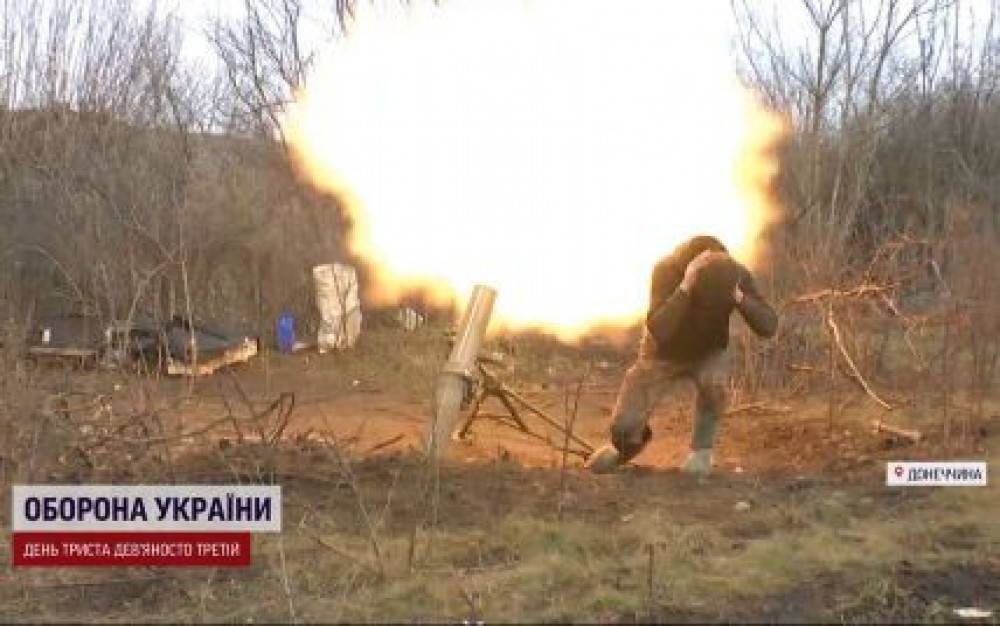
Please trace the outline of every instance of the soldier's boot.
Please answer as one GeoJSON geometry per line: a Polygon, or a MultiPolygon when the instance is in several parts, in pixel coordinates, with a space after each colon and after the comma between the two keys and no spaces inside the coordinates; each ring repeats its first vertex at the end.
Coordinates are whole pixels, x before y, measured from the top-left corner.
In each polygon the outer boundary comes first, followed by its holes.
{"type": "Polygon", "coordinates": [[[712,464],[712,448],[696,450],[690,452],[681,467],[681,471],[696,476],[705,476],[710,473],[712,464]]]}
{"type": "Polygon", "coordinates": [[[641,432],[640,437],[636,438],[634,433],[629,433],[617,426],[612,426],[612,444],[606,445],[595,451],[587,460],[585,466],[595,473],[609,473],[613,472],[633,458],[642,450],[651,439],[652,435],[651,429],[646,424],[641,432]]]}
{"type": "Polygon", "coordinates": [[[698,391],[696,400],[694,424],[691,442],[691,451],[681,467],[682,472],[698,476],[705,476],[711,472],[712,464],[712,451],[718,428],[718,420],[725,407],[726,401],[726,391],[724,385],[709,376],[703,376],[698,381],[698,391]]]}
{"type": "Polygon", "coordinates": [[[606,444],[592,453],[587,459],[585,463],[585,467],[594,473],[601,474],[614,472],[620,465],[619,461],[620,457],[618,451],[610,444],[606,444]]]}
{"type": "Polygon", "coordinates": [[[586,466],[595,473],[605,473],[614,471],[638,455],[651,439],[652,432],[648,425],[649,418],[659,398],[670,383],[675,374],[669,365],[648,357],[652,340],[645,338],[640,351],[640,357],[627,371],[621,385],[612,415],[611,436],[611,445],[607,445],[594,452],[588,459],[586,466]]]}

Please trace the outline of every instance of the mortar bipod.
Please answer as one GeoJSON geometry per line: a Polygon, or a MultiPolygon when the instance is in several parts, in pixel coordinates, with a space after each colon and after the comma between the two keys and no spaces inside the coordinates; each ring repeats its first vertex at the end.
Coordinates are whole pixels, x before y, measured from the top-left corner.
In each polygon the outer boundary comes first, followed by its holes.
{"type": "Polygon", "coordinates": [[[489,366],[502,365],[502,357],[498,355],[488,355],[480,353],[476,360],[478,374],[467,378],[466,395],[463,402],[463,409],[468,412],[460,427],[454,431],[452,438],[458,440],[466,438],[474,422],[481,417],[489,418],[533,438],[543,442],[559,451],[563,451],[562,444],[554,442],[549,436],[540,434],[530,429],[522,416],[522,411],[532,415],[560,433],[570,443],[565,452],[574,454],[586,459],[593,453],[594,447],[572,432],[567,432],[566,426],[560,423],[507,385],[489,366]],[[508,415],[481,414],[480,410],[484,402],[491,397],[497,398],[507,411],[508,415]]]}

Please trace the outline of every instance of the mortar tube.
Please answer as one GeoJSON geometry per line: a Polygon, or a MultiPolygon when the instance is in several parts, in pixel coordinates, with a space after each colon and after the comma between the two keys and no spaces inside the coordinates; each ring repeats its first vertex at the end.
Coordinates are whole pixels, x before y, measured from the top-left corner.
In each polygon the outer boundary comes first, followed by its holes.
{"type": "Polygon", "coordinates": [[[436,459],[444,458],[451,434],[457,423],[469,381],[475,374],[476,361],[490,320],[497,293],[493,288],[483,285],[475,285],[457,329],[452,350],[439,375],[435,391],[433,419],[429,426],[426,441],[426,448],[429,456],[436,459]]]}

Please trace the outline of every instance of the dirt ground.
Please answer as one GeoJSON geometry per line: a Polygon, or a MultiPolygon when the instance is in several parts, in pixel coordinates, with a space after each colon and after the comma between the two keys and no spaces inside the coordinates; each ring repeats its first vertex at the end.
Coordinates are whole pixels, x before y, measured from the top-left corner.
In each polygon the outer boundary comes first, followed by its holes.
{"type": "MultiPolygon", "coordinates": [[[[831,420],[826,395],[741,399],[735,394],[724,420],[715,454],[715,465],[721,474],[799,478],[811,476],[861,473],[883,479],[884,461],[930,458],[941,452],[941,425],[930,407],[902,411],[902,415],[890,417],[858,392],[840,390],[835,398],[836,412],[831,420]],[[925,432],[924,444],[914,444],[890,435],[872,433],[871,422],[877,418],[925,432]]],[[[338,373],[314,368],[313,362],[321,356],[285,357],[263,377],[259,364],[226,374],[260,405],[281,391],[290,390],[296,394],[296,410],[287,432],[292,437],[326,431],[363,456],[420,451],[430,410],[430,388],[408,393],[379,384],[376,376],[340,380],[340,388],[331,389],[328,378],[338,373]]],[[[448,445],[450,461],[480,463],[502,457],[526,468],[560,468],[563,435],[518,405],[522,419],[531,430],[549,439],[547,443],[518,431],[504,406],[494,397],[485,403],[465,438],[448,445]]],[[[664,396],[649,422],[655,437],[633,462],[631,472],[670,472],[683,461],[688,449],[695,392],[688,382],[680,381],[664,396]]],[[[592,367],[581,388],[573,433],[596,447],[606,443],[618,386],[628,362],[627,358],[617,363],[602,362],[603,367],[592,367]]],[[[510,376],[510,388],[556,421],[565,424],[577,394],[582,371],[529,378],[510,376]]],[[[177,417],[194,426],[224,415],[225,391],[213,392],[230,384],[225,378],[203,385],[193,399],[176,409],[177,417]]],[[[956,438],[953,444],[971,452],[984,453],[992,422],[1000,416],[986,415],[962,443],[956,438]]],[[[570,454],[567,463],[578,470],[582,460],[570,454]]],[[[171,380],[176,395],[182,395],[183,382],[171,380]]]]}
{"type": "MultiPolygon", "coordinates": [[[[965,440],[945,448],[937,411],[931,405],[900,410],[891,419],[926,433],[919,446],[871,432],[871,419],[887,417],[857,391],[840,390],[832,423],[826,396],[736,398],[721,430],[714,476],[698,481],[675,470],[686,452],[693,392],[682,384],[662,402],[651,422],[655,439],[630,467],[615,475],[595,476],[548,445],[487,417],[476,421],[468,439],[451,444],[448,459],[435,477],[418,454],[428,414],[429,382],[402,386],[394,373],[414,378],[414,370],[357,359],[295,355],[263,359],[196,382],[169,379],[155,383],[162,418],[181,431],[193,431],[225,414],[261,407],[282,391],[295,393],[295,405],[280,443],[264,444],[250,430],[216,429],[193,444],[151,449],[124,464],[94,457],[86,464],[64,461],[51,468],[47,481],[128,482],[273,482],[284,487],[284,530],[280,536],[257,535],[253,566],[244,569],[6,570],[0,574],[0,621],[110,621],[552,621],[953,621],[955,608],[970,606],[993,610],[992,624],[1000,618],[1000,500],[996,486],[971,489],[890,489],[885,487],[886,460],[970,458],[996,461],[1000,414],[990,411],[965,432],[965,440]]],[[[625,359],[599,362],[581,389],[574,432],[597,445],[603,443],[625,359]]],[[[514,387],[557,420],[564,420],[580,370],[550,368],[511,374],[514,387]]],[[[62,376],[79,388],[101,389],[134,405],[136,396],[120,376],[76,371],[62,376]]],[[[558,442],[562,438],[529,415],[525,422],[558,442]]],[[[415,367],[432,381],[437,361],[431,358],[415,367]]],[[[483,407],[488,414],[504,414],[500,403],[483,407]]]]}

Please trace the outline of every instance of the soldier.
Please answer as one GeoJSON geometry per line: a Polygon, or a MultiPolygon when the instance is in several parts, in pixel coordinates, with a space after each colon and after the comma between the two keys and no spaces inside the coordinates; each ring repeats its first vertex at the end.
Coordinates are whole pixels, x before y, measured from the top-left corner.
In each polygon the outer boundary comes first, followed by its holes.
{"type": "Polygon", "coordinates": [[[654,267],[651,284],[651,297],[637,360],[626,373],[620,389],[612,418],[611,443],[598,450],[588,459],[587,466],[596,473],[610,472],[635,457],[651,439],[652,433],[647,423],[657,402],[673,381],[686,377],[694,383],[697,393],[691,449],[681,470],[701,476],[709,472],[718,419],[725,409],[728,366],[726,354],[729,318],[735,308],[758,336],[771,338],[778,327],[776,313],[760,294],[749,271],[729,256],[725,246],[714,237],[699,235],[681,244],[654,267]]]}

